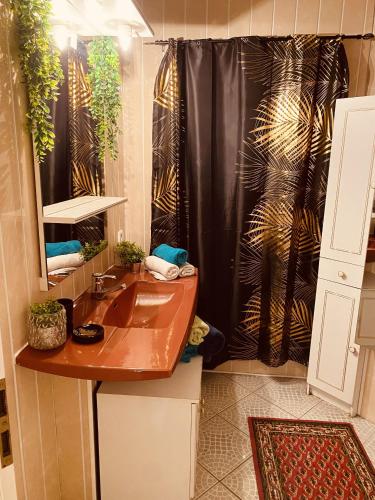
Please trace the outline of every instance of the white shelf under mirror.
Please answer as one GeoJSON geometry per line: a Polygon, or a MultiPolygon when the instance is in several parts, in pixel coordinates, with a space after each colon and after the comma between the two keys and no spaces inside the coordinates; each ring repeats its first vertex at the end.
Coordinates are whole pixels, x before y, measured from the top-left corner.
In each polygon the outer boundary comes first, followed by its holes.
{"type": "Polygon", "coordinates": [[[83,220],[105,211],[110,208],[125,202],[127,198],[121,197],[93,196],[83,196],[43,207],[43,212],[42,223],[69,224],[75,224],[83,220]]]}

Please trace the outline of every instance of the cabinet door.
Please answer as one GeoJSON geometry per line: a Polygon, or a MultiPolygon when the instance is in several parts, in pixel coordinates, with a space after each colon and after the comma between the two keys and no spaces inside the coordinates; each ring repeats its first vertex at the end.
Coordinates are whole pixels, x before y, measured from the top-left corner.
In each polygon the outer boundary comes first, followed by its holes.
{"type": "Polygon", "coordinates": [[[374,177],[375,135],[375,96],[341,99],[336,100],[336,107],[325,211],[321,249],[321,256],[340,261],[364,266],[366,255],[374,194],[375,181],[374,177]]]}
{"type": "Polygon", "coordinates": [[[356,342],[360,345],[371,347],[375,347],[375,289],[369,290],[362,290],[358,325],[357,331],[356,342]]]}
{"type": "Polygon", "coordinates": [[[308,375],[308,383],[352,406],[354,400],[356,384],[359,347],[355,342],[356,329],[361,291],[358,289],[328,281],[319,278],[317,289],[308,375]]]}

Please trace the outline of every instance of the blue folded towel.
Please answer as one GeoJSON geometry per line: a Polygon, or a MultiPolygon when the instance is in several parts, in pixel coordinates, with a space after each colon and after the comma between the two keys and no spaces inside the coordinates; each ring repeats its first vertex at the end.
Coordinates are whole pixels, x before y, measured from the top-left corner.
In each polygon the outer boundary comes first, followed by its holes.
{"type": "Polygon", "coordinates": [[[188,253],[186,250],[179,248],[175,248],[170,246],[166,244],[161,244],[153,250],[152,254],[172,264],[179,266],[186,264],[188,257],[188,253]]]}
{"type": "Polygon", "coordinates": [[[69,240],[71,241],[52,243],[46,243],[46,255],[49,259],[49,257],[54,257],[60,255],[65,255],[79,252],[82,247],[81,243],[77,240],[69,240]]]}
{"type": "Polygon", "coordinates": [[[198,346],[189,344],[187,344],[184,350],[180,359],[180,362],[189,363],[192,357],[194,357],[198,355],[198,346]]]}

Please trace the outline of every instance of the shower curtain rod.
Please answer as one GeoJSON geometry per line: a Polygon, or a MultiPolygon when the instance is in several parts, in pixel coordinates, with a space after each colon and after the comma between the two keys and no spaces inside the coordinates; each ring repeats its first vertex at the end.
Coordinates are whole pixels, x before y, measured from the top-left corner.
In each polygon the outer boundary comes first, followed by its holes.
{"type": "MultiPolygon", "coordinates": [[[[344,34],[320,35],[318,34],[319,38],[325,39],[329,39],[334,37],[339,36],[343,39],[362,39],[367,40],[372,39],[375,37],[374,33],[367,33],[365,34],[352,34],[348,35],[344,34]]],[[[170,40],[157,40],[152,42],[144,42],[145,45],[168,45],[170,40]]],[[[288,35],[286,36],[264,36],[271,40],[286,40],[292,37],[294,35],[288,35]]],[[[208,39],[207,41],[217,42],[220,41],[225,42],[229,39],[222,39],[214,40],[208,39]]],[[[179,38],[176,40],[186,43],[189,40],[184,40],[183,38],[179,38]]]]}

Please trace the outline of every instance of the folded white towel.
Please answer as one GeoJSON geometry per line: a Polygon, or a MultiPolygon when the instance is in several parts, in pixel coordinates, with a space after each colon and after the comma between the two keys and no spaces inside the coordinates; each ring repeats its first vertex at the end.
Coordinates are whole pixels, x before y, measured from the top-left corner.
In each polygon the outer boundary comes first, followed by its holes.
{"type": "Polygon", "coordinates": [[[157,279],[163,281],[176,279],[179,275],[179,267],[164,260],[158,257],[154,256],[148,256],[145,260],[145,266],[148,271],[157,279]]]}
{"type": "Polygon", "coordinates": [[[77,269],[75,268],[77,267],[67,267],[65,268],[59,268],[53,271],[51,271],[47,274],[54,276],[56,275],[69,274],[77,269]]]}
{"type": "Polygon", "coordinates": [[[71,267],[79,267],[84,263],[84,259],[80,253],[73,253],[71,254],[61,255],[53,257],[47,258],[47,266],[48,272],[53,271],[57,269],[71,267]]]}
{"type": "Polygon", "coordinates": [[[186,277],[195,275],[195,267],[187,262],[187,263],[179,267],[179,276],[182,277],[186,277]]]}

